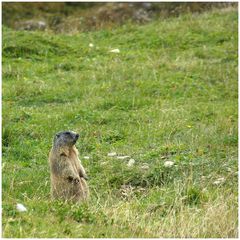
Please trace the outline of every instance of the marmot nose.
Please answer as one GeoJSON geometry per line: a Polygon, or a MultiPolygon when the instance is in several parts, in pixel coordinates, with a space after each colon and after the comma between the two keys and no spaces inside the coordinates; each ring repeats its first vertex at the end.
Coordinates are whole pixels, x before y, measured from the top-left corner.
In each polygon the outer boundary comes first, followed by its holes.
{"type": "Polygon", "coordinates": [[[79,137],[79,134],[76,134],[76,139],[80,138],[79,137]]]}

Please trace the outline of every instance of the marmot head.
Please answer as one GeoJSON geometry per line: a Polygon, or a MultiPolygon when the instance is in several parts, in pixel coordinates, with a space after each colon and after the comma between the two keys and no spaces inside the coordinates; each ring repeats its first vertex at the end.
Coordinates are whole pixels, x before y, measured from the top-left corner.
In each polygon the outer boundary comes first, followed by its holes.
{"type": "Polygon", "coordinates": [[[79,137],[79,134],[76,133],[72,131],[61,131],[63,132],[59,132],[55,135],[54,140],[53,142],[54,146],[58,147],[62,147],[66,146],[71,147],[76,143],[79,137]]]}

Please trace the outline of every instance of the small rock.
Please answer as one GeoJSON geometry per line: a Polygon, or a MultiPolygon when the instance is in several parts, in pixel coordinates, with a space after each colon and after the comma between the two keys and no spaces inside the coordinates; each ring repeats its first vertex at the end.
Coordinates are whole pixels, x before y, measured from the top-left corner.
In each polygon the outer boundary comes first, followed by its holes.
{"type": "Polygon", "coordinates": [[[150,9],[152,7],[152,3],[150,2],[144,2],[146,3],[142,3],[143,8],[148,9],[150,9]]]}
{"type": "Polygon", "coordinates": [[[94,44],[90,43],[89,42],[89,47],[92,48],[94,47],[94,44]]]}
{"type": "Polygon", "coordinates": [[[125,160],[124,159],[130,158],[130,156],[126,156],[128,155],[124,156],[117,156],[117,159],[125,160]]]}
{"type": "Polygon", "coordinates": [[[167,167],[171,167],[175,164],[174,163],[173,161],[166,161],[165,163],[164,161],[164,166],[167,167]]]}
{"type": "Polygon", "coordinates": [[[115,152],[112,152],[108,153],[109,158],[110,157],[113,157],[117,155],[117,153],[115,152]]]}
{"type": "Polygon", "coordinates": [[[139,22],[140,23],[148,22],[152,19],[151,18],[148,12],[141,8],[139,9],[134,12],[133,19],[139,22]]]}
{"type": "Polygon", "coordinates": [[[135,160],[134,159],[130,159],[128,163],[127,164],[128,167],[132,167],[135,163],[135,160]]]}
{"type": "Polygon", "coordinates": [[[24,212],[28,210],[26,208],[23,204],[17,203],[16,207],[19,212],[24,212]]]}
{"type": "Polygon", "coordinates": [[[114,50],[110,50],[109,52],[114,53],[120,53],[120,50],[118,49],[112,49],[114,50]]]}
{"type": "Polygon", "coordinates": [[[37,30],[42,30],[42,31],[46,29],[47,25],[46,22],[43,21],[29,20],[28,21],[20,22],[18,25],[20,30],[26,30],[30,31],[37,30]]]}

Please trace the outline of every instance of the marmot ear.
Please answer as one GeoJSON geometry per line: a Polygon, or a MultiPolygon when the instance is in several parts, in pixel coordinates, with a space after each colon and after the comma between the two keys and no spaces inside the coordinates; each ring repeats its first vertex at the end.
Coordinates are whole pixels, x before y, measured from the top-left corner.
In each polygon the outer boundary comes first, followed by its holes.
{"type": "Polygon", "coordinates": [[[60,136],[60,134],[56,134],[56,137],[59,138],[60,136]]]}

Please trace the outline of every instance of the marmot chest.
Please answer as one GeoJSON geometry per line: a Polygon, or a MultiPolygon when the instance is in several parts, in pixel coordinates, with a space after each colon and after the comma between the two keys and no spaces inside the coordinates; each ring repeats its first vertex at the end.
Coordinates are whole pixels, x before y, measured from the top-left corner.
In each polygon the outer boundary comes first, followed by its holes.
{"type": "Polygon", "coordinates": [[[79,171],[80,167],[80,163],[77,152],[73,149],[73,151],[72,149],[69,153],[69,161],[70,161],[73,168],[77,171],[79,171]]]}

